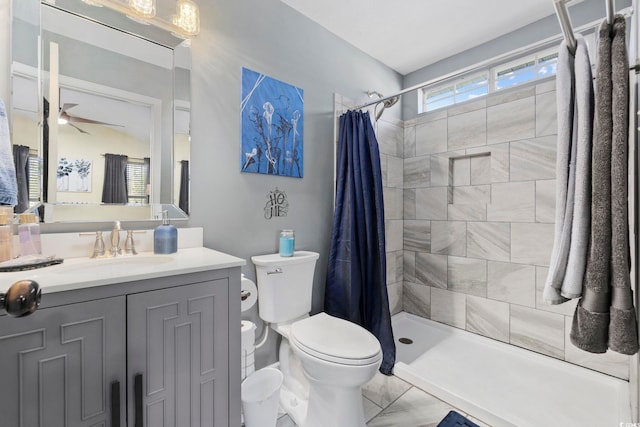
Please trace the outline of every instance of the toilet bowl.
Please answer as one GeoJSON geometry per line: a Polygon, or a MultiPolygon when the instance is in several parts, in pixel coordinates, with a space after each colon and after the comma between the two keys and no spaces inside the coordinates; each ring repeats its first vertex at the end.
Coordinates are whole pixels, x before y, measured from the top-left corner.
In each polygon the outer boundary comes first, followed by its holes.
{"type": "Polygon", "coordinates": [[[276,254],[251,257],[256,267],[260,318],[272,323],[271,327],[282,336],[279,352],[279,364],[284,376],[284,383],[281,395],[281,405],[289,414],[296,424],[305,427],[347,426],[352,427],[365,426],[361,392],[361,386],[371,380],[381,364],[382,354],[379,342],[373,334],[356,324],[324,313],[309,316],[314,268],[319,255],[315,253],[299,251],[292,257],[283,258],[276,254]]]}

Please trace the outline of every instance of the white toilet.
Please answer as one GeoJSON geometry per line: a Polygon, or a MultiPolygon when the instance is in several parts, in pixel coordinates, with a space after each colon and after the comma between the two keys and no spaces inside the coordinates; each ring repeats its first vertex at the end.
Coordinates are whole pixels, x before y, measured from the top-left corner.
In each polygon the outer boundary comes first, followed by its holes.
{"type": "Polygon", "coordinates": [[[379,342],[373,334],[354,323],[322,313],[310,317],[314,270],[319,254],[312,252],[296,251],[292,257],[281,257],[278,253],[251,257],[256,268],[260,317],[282,336],[279,352],[280,368],[284,375],[284,384],[281,393],[281,404],[296,424],[305,427],[347,426],[352,427],[365,426],[361,393],[361,386],[373,378],[381,363],[382,353],[379,342]]]}

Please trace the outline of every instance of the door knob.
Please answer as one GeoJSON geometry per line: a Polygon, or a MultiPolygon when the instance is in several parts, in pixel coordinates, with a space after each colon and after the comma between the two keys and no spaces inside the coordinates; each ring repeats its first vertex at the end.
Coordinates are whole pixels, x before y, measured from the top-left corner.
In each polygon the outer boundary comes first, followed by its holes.
{"type": "Polygon", "coordinates": [[[11,285],[5,294],[0,293],[0,309],[4,309],[8,314],[14,317],[20,317],[28,315],[34,312],[39,307],[41,299],[41,290],[38,283],[32,280],[21,280],[11,285]]]}

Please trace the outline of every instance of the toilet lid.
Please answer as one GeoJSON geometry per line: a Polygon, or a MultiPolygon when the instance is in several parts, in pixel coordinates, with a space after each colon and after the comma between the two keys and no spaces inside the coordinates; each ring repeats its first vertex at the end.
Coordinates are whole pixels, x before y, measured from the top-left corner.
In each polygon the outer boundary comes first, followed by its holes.
{"type": "Polygon", "coordinates": [[[351,365],[362,365],[374,363],[381,358],[381,348],[379,342],[375,336],[365,329],[354,323],[328,315],[324,313],[320,313],[292,324],[289,337],[292,342],[302,351],[326,361],[351,365]]]}

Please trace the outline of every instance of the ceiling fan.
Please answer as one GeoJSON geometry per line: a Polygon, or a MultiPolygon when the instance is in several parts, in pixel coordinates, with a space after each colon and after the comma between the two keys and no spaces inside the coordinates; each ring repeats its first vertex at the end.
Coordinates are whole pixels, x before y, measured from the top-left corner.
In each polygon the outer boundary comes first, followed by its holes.
{"type": "Polygon", "coordinates": [[[58,119],[58,124],[63,125],[67,124],[80,132],[84,134],[90,134],[89,132],[82,129],[73,123],[98,124],[111,126],[124,127],[120,125],[95,120],[87,119],[70,115],[67,111],[77,106],[79,104],[71,103],[64,103],[61,107],[59,112],[58,119]]]}

